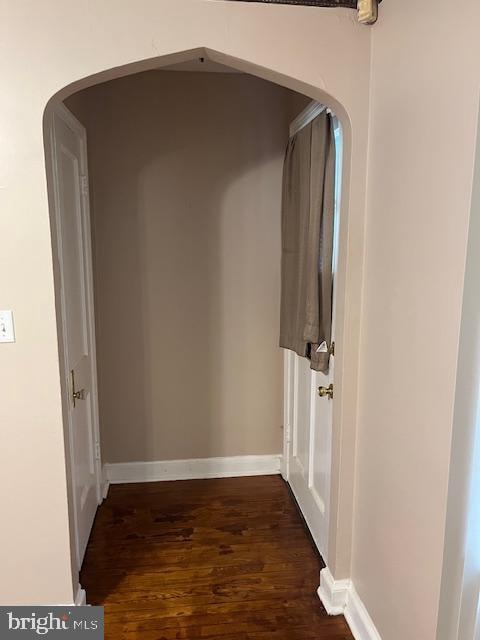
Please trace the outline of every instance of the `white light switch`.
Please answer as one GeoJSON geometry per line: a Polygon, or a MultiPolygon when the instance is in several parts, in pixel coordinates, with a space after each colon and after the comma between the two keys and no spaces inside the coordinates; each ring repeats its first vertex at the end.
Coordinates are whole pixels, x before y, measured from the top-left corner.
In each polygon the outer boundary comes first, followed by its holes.
{"type": "Polygon", "coordinates": [[[13,312],[10,310],[0,310],[0,343],[8,343],[15,342],[14,328],[13,321],[13,312]]]}

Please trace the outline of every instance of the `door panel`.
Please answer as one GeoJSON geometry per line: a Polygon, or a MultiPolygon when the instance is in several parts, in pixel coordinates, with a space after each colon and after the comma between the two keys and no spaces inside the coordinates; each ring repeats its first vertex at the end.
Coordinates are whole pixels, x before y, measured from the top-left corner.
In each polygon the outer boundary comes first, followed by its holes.
{"type": "Polygon", "coordinates": [[[318,507],[324,516],[326,510],[326,504],[329,495],[331,436],[332,414],[332,402],[326,399],[319,398],[318,393],[319,386],[329,386],[332,375],[326,376],[322,373],[312,372],[312,383],[311,396],[313,401],[315,413],[312,417],[312,434],[310,446],[310,453],[311,459],[309,481],[309,488],[318,507]]]}
{"type": "Polygon", "coordinates": [[[310,415],[311,411],[310,404],[311,390],[308,360],[296,357],[295,360],[294,383],[296,390],[296,397],[294,417],[293,432],[294,439],[293,444],[293,454],[294,460],[299,467],[304,478],[307,480],[309,470],[310,430],[310,415]]]}
{"type": "MultiPolygon", "coordinates": [[[[66,333],[67,341],[67,356],[70,362],[76,364],[80,362],[83,357],[88,357],[88,342],[83,259],[84,252],[82,228],[82,206],[80,190],[81,177],[78,160],[61,141],[58,148],[59,203],[61,214],[60,222],[62,234],[60,238],[63,261],[62,278],[65,298],[66,322],[70,330],[66,333]]],[[[64,139],[73,149],[77,143],[72,132],[63,125],[61,132],[64,139]]]]}
{"type": "Polygon", "coordinates": [[[93,315],[93,302],[88,194],[86,190],[86,146],[84,129],[67,110],[60,109],[54,113],[52,134],[53,169],[58,256],[60,268],[60,291],[62,314],[62,328],[64,351],[65,405],[68,409],[69,430],[68,434],[73,493],[77,562],[80,569],[100,497],[99,476],[98,420],[93,315]],[[73,391],[79,392],[79,396],[74,402],[73,391]]]}
{"type": "Polygon", "coordinates": [[[293,409],[291,413],[293,422],[287,423],[287,434],[291,423],[291,441],[286,447],[288,459],[287,467],[287,478],[311,532],[313,538],[322,556],[326,557],[328,534],[328,511],[330,487],[331,441],[332,417],[332,401],[326,398],[320,398],[318,391],[319,385],[328,386],[333,378],[333,357],[331,357],[331,370],[328,376],[310,370],[308,360],[286,351],[285,361],[286,373],[285,378],[288,382],[293,409]]]}

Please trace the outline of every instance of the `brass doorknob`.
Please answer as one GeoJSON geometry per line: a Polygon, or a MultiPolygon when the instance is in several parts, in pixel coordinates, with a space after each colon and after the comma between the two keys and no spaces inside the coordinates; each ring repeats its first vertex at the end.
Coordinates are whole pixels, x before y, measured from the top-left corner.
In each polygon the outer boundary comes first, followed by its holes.
{"type": "Polygon", "coordinates": [[[320,386],[318,389],[319,396],[322,397],[328,397],[329,399],[333,399],[333,384],[330,384],[329,387],[320,386]]]}

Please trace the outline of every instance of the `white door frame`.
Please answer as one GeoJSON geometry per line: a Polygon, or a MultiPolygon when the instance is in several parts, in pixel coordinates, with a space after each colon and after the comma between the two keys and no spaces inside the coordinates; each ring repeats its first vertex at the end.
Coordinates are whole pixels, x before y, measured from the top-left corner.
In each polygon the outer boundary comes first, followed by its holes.
{"type": "MultiPolygon", "coordinates": [[[[65,447],[70,467],[69,474],[67,470],[67,482],[73,483],[74,464],[73,435],[73,425],[70,407],[70,370],[67,358],[66,329],[66,300],[62,276],[64,262],[62,254],[61,237],[61,211],[58,187],[60,180],[57,170],[54,117],[60,117],[80,138],[80,162],[81,182],[80,186],[82,203],[81,213],[86,257],[84,268],[85,272],[88,332],[89,350],[91,354],[91,376],[92,386],[91,390],[95,454],[96,493],[98,505],[102,502],[102,469],[100,443],[97,370],[94,309],[93,278],[93,269],[88,178],[86,131],[83,126],[63,104],[56,104],[49,113],[50,141],[50,168],[54,179],[52,192],[54,219],[55,227],[51,229],[54,236],[54,257],[59,261],[55,268],[57,279],[57,315],[59,322],[60,371],[62,388],[62,403],[64,415],[64,422],[67,426],[65,447]]],[[[77,568],[80,569],[78,529],[78,507],[76,503],[75,491],[73,491],[73,510],[73,535],[75,546],[77,568]]]]}

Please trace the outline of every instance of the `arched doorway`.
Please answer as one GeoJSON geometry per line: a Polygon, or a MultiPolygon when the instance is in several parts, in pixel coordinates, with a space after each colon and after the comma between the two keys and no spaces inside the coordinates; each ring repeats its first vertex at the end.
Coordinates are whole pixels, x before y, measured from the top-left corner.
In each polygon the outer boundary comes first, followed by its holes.
{"type": "MultiPolygon", "coordinates": [[[[340,343],[338,352],[340,356],[336,383],[337,395],[334,424],[332,459],[332,488],[329,506],[332,514],[332,526],[334,535],[330,537],[328,556],[332,570],[336,566],[348,565],[349,552],[340,551],[336,532],[338,519],[343,517],[348,521],[352,515],[348,511],[348,502],[340,505],[340,485],[349,497],[348,485],[353,483],[353,465],[346,469],[340,464],[340,452],[343,445],[354,442],[352,432],[341,418],[346,412],[346,408],[354,399],[356,392],[355,386],[353,396],[345,392],[344,371],[355,379],[355,362],[351,369],[345,367],[346,358],[342,348],[343,338],[348,320],[342,314],[337,333],[340,343]],[[342,475],[346,475],[346,482],[341,480],[342,475]]],[[[146,61],[78,82],[61,91],[52,98],[46,110],[46,122],[55,104],[75,92],[77,88],[93,84],[104,78],[120,77],[137,71],[172,63],[191,59],[192,51],[160,59],[146,61]]],[[[266,79],[274,79],[278,84],[292,88],[297,87],[307,93],[305,85],[296,81],[264,69],[258,69],[255,65],[206,49],[199,49],[194,52],[195,56],[199,54],[208,55],[211,60],[219,64],[224,64],[266,79]]],[[[336,111],[344,129],[344,157],[349,158],[351,135],[348,118],[340,105],[323,91],[308,86],[308,95],[319,100],[336,111]]],[[[347,267],[348,243],[342,243],[338,266],[339,298],[339,306],[342,310],[348,302],[346,287],[348,280],[347,267]]],[[[340,236],[348,239],[348,209],[345,205],[342,211],[340,236]]],[[[346,162],[343,177],[343,194],[349,194],[349,166],[346,162]]],[[[343,452],[342,462],[344,466],[348,459],[343,452]]],[[[353,447],[349,452],[353,461],[353,447]]],[[[347,541],[350,533],[344,531],[347,541]]]]}

